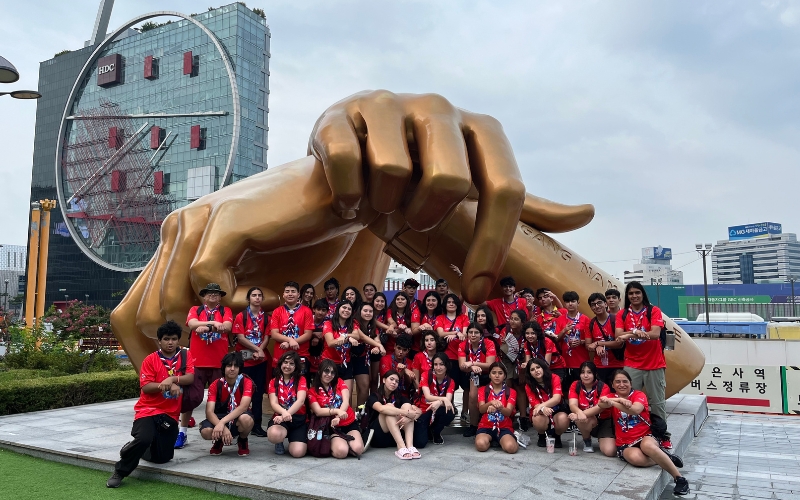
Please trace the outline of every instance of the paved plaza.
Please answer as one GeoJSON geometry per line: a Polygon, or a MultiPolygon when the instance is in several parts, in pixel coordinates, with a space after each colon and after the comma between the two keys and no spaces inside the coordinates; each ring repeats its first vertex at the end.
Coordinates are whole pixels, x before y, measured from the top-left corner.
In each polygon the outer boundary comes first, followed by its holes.
{"type": "MultiPolygon", "coordinates": [[[[235,446],[226,447],[222,456],[209,456],[210,442],[203,441],[196,428],[190,430],[190,445],[177,451],[175,459],[164,466],[142,462],[134,476],[162,480],[245,497],[271,499],[303,498],[394,499],[448,499],[477,495],[484,499],[505,498],[522,499],[547,497],[614,500],[657,499],[669,478],[657,468],[641,469],[631,467],[616,459],[582,453],[580,445],[577,457],[568,455],[571,434],[564,434],[565,447],[552,454],[534,445],[511,456],[494,447],[483,454],[475,451],[472,439],[461,437],[457,429],[448,429],[443,446],[427,445],[420,460],[400,461],[393,455],[393,449],[369,449],[358,462],[354,457],[344,460],[307,458],[294,459],[287,455],[277,456],[266,438],[250,438],[251,457],[237,457],[235,446]]],[[[0,447],[40,457],[105,470],[111,473],[121,447],[129,440],[135,399],[10,416],[0,417],[0,447]]],[[[678,395],[668,401],[669,423],[677,453],[684,453],[707,413],[704,397],[678,395]]],[[[194,414],[198,422],[203,418],[199,408],[194,414]]],[[[693,488],[695,478],[693,473],[688,476],[693,488]]],[[[689,460],[698,462],[700,458],[696,456],[689,460]]],[[[787,443],[777,438],[774,443],[787,443]]]]}

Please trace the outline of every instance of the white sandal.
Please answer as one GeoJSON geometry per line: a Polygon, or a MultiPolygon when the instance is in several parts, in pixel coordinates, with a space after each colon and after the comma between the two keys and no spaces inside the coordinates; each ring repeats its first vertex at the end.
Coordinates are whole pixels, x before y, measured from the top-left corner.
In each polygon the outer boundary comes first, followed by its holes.
{"type": "Polygon", "coordinates": [[[404,460],[410,460],[414,457],[410,456],[412,455],[411,451],[407,448],[402,448],[400,449],[399,449],[394,453],[399,459],[404,460]]]}

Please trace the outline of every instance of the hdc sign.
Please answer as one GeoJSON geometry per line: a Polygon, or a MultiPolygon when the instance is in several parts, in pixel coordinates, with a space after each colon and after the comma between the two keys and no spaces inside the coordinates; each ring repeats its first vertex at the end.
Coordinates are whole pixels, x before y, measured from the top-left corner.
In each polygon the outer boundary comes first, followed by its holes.
{"type": "Polygon", "coordinates": [[[120,54],[113,54],[99,59],[97,65],[97,85],[103,87],[121,83],[122,67],[122,58],[120,54]]]}

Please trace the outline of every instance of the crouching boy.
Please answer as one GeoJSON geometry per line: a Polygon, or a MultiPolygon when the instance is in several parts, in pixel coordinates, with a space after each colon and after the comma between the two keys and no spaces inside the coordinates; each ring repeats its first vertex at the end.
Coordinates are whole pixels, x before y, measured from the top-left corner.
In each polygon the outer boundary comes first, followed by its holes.
{"type": "Polygon", "coordinates": [[[200,425],[200,432],[202,437],[207,440],[214,440],[210,451],[210,455],[221,455],[224,446],[232,444],[233,438],[238,436],[238,456],[249,456],[248,437],[254,425],[253,417],[249,410],[254,387],[254,383],[250,377],[241,373],[244,363],[240,352],[226,354],[222,359],[221,368],[223,377],[212,382],[209,387],[206,409],[206,419],[200,425]]]}
{"type": "Polygon", "coordinates": [[[142,362],[140,373],[140,398],[134,407],[135,415],[131,433],[134,439],[123,446],[120,452],[120,459],[115,465],[115,471],[106,483],[108,488],[118,488],[124,478],[131,474],[138,465],[140,459],[159,464],[166,463],[173,458],[175,441],[178,434],[178,422],[183,391],[182,387],[192,385],[194,378],[194,366],[192,356],[178,345],[182,331],[181,326],[173,321],[169,321],[158,327],[157,334],[159,350],[148,355],[142,362]]]}

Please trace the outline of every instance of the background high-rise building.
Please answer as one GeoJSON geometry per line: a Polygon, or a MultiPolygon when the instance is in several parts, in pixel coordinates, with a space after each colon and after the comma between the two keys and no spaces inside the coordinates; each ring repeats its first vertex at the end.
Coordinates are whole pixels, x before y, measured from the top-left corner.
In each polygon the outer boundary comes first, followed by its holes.
{"type": "Polygon", "coordinates": [[[800,245],[795,234],[782,232],[782,224],[765,222],[728,228],[729,240],[718,240],[711,255],[713,284],[745,284],[786,282],[791,277],[800,277],[800,245]]]}
{"type": "Polygon", "coordinates": [[[636,281],[646,285],[656,284],[671,285],[678,285],[683,284],[683,271],[673,270],[671,265],[672,253],[672,249],[659,246],[657,247],[646,247],[642,249],[642,258],[640,263],[634,264],[632,271],[625,271],[623,278],[624,283],[636,281]]]}
{"type": "Polygon", "coordinates": [[[200,197],[267,168],[267,154],[270,34],[262,11],[255,12],[240,2],[188,16],[176,13],[169,17],[138,16],[107,37],[100,36],[81,49],[63,52],[40,64],[39,90],[43,95],[37,106],[31,200],[56,199],[59,205],[52,213],[46,303],[64,300],[65,295],[109,307],[115,306],[153,254],[160,240],[160,225],[168,213],[200,197]]]}

